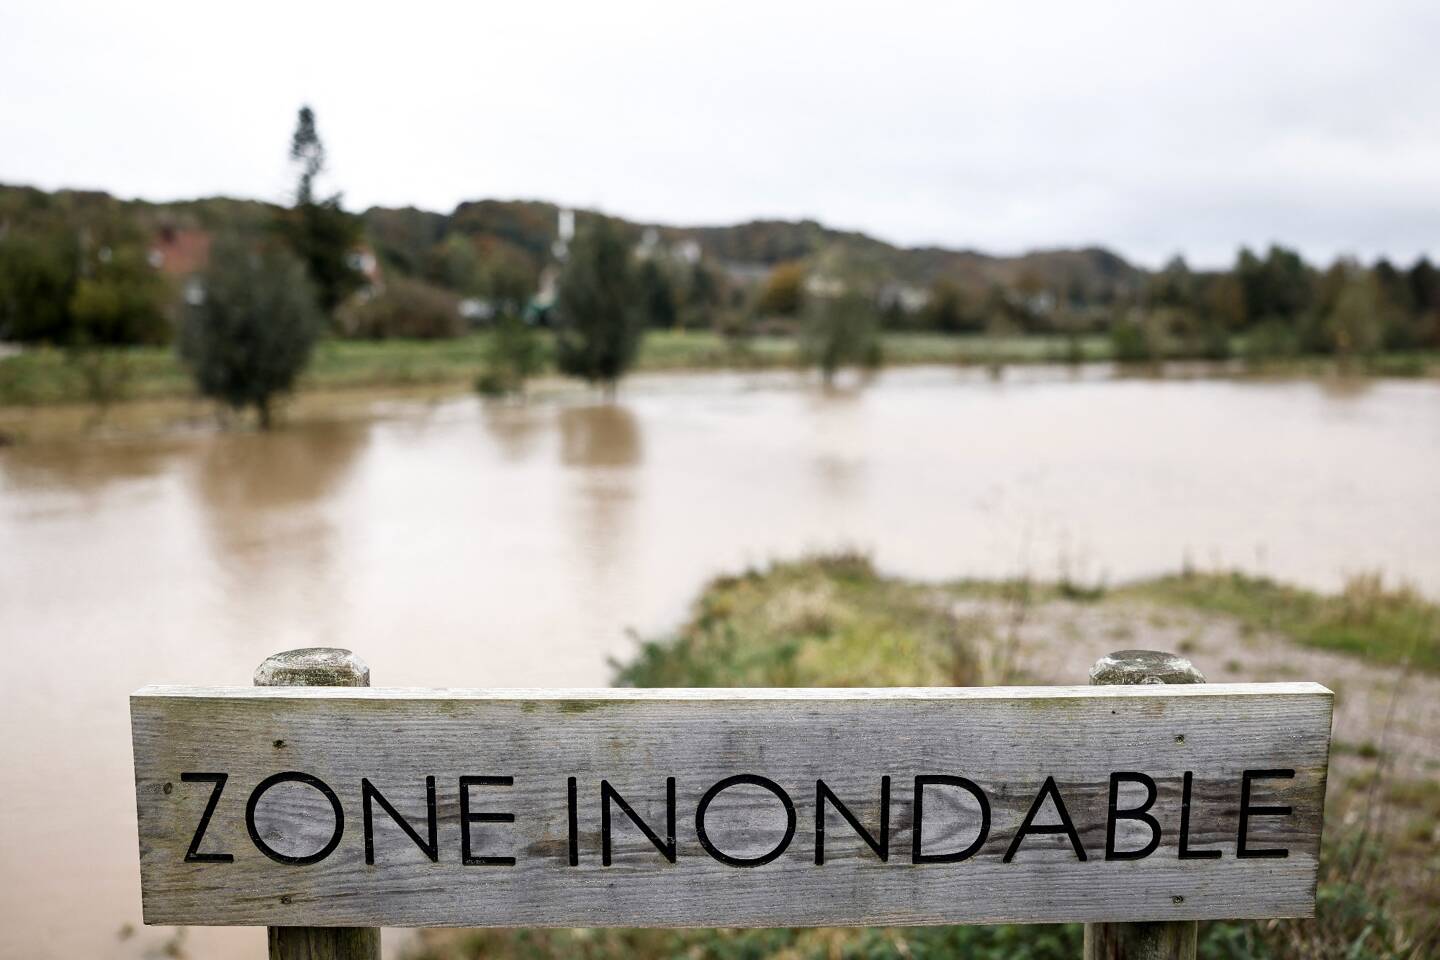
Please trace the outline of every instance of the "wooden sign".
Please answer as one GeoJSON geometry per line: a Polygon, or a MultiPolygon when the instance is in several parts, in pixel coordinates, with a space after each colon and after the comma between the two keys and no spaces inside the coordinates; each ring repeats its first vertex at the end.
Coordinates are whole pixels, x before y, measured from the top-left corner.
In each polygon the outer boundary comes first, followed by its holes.
{"type": "Polygon", "coordinates": [[[769,926],[1266,918],[1313,915],[1333,695],[1315,683],[1162,686],[827,690],[465,690],[149,687],[131,697],[144,915],[147,923],[313,926],[769,926]]]}

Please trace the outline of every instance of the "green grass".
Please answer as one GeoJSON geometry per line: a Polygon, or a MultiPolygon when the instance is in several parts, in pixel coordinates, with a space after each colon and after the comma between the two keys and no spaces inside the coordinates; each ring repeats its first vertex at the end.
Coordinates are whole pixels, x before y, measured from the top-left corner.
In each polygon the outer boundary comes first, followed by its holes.
{"type": "MultiPolygon", "coordinates": [[[[300,389],[336,389],[430,385],[450,385],[467,388],[482,370],[489,334],[477,333],[450,340],[322,341],[310,367],[301,380],[300,389]]],[[[644,339],[636,368],[649,371],[795,367],[801,361],[796,338],[764,335],[737,344],[709,331],[651,331],[644,339]]],[[[1060,363],[1073,358],[1071,345],[1065,337],[1040,335],[1003,337],[890,332],[883,337],[883,356],[887,364],[1007,364],[1060,363]]],[[[90,402],[79,368],[63,351],[38,347],[0,360],[0,406],[37,405],[90,402]]],[[[108,349],[104,355],[107,362],[122,365],[127,373],[118,400],[184,398],[194,393],[189,378],[170,347],[108,349]]],[[[1436,356],[1419,354],[1375,358],[1364,370],[1387,375],[1424,375],[1437,369],[1436,356]]],[[[1104,362],[1114,357],[1108,337],[1093,334],[1078,340],[1078,359],[1104,362]]],[[[1320,372],[1327,361],[1306,358],[1285,368],[1297,372],[1320,372]]],[[[553,370],[550,338],[541,338],[546,367],[553,370]]]]}
{"type": "Polygon", "coordinates": [[[950,614],[944,597],[932,587],[879,577],[862,556],[842,554],[775,566],[713,581],[698,599],[691,618],[674,637],[643,642],[631,661],[616,667],[616,685],[650,687],[967,685],[977,682],[972,643],[966,626],[950,614]]]}
{"type": "MultiPolygon", "coordinates": [[[[50,348],[36,348],[0,360],[0,405],[19,405],[85,402],[89,400],[80,367],[62,351],[50,348]]],[[[191,390],[190,379],[168,348],[137,347],[110,349],[105,352],[105,360],[126,370],[128,382],[122,399],[141,399],[185,395],[191,390]]]]}
{"type": "MultiPolygon", "coordinates": [[[[469,386],[483,367],[490,334],[477,333],[450,340],[322,341],[300,383],[301,389],[334,389],[449,384],[469,386]]],[[[643,371],[794,367],[801,361],[798,343],[793,337],[761,336],[736,345],[711,332],[651,331],[644,339],[636,367],[643,371]]],[[[40,347],[0,360],[0,405],[79,403],[89,401],[79,370],[63,351],[40,347]]],[[[886,338],[886,353],[891,363],[949,363],[998,357],[1015,364],[1046,359],[1045,345],[1022,338],[995,341],[982,337],[948,337],[896,334],[886,338]]],[[[130,374],[122,399],[152,399],[189,396],[193,391],[188,375],[171,349],[164,346],[106,350],[106,358],[125,366],[130,374]]],[[[552,342],[547,335],[541,339],[545,368],[553,371],[552,342]]]]}
{"type": "MultiPolygon", "coordinates": [[[[470,382],[482,365],[488,337],[482,334],[446,341],[393,340],[389,341],[324,340],[317,346],[312,362],[300,382],[301,388],[345,388],[470,382]]],[[[0,360],[0,405],[84,402],[88,400],[76,365],[60,350],[40,348],[0,360]]],[[[131,375],[125,399],[154,399],[191,396],[193,388],[189,375],[173,351],[165,346],[107,350],[108,356],[129,367],[131,375]]]]}
{"type": "Polygon", "coordinates": [[[1128,588],[1129,592],[1165,602],[1233,616],[1246,628],[1279,632],[1304,645],[1348,654],[1381,663],[1410,665],[1429,671],[1440,671],[1440,608],[1406,587],[1388,588],[1377,574],[1352,577],[1339,595],[1323,595],[1241,573],[1210,575],[1185,575],[1165,578],[1128,588]]]}

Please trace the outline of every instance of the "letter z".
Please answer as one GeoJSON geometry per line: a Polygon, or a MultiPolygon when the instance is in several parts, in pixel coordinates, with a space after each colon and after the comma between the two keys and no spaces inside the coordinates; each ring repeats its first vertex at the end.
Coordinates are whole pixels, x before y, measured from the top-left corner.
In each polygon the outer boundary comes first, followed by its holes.
{"type": "Polygon", "coordinates": [[[181,777],[182,782],[209,782],[215,785],[184,858],[184,862],[206,862],[229,863],[234,861],[233,855],[226,853],[200,853],[198,850],[228,779],[228,773],[182,772],[181,777]]]}

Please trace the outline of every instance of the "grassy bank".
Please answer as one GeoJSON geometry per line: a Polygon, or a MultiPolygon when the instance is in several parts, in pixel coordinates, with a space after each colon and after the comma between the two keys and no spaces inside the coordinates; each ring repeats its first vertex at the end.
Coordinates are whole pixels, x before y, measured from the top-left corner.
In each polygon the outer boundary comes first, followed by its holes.
{"type": "MultiPolygon", "coordinates": [[[[1123,646],[1170,643],[1164,636],[1140,636],[1160,624],[1192,631],[1206,623],[1239,636],[1263,630],[1278,644],[1319,644],[1371,669],[1370,659],[1391,662],[1435,621],[1436,607],[1405,591],[1383,591],[1371,580],[1330,598],[1244,577],[1213,575],[1168,578],[1105,592],[1023,582],[918,583],[879,575],[864,557],[839,554],[718,578],[702,590],[687,621],[671,636],[642,642],[631,659],[615,665],[617,684],[634,686],[929,685],[1075,681],[1076,665],[1058,666],[1063,676],[1041,676],[1014,648],[1041,647],[1037,660],[1056,665],[1085,631],[1108,633],[1099,642],[1123,646]]],[[[1332,772],[1318,920],[1202,924],[1202,958],[1300,957],[1419,958],[1436,947],[1430,884],[1436,868],[1435,817],[1440,815],[1440,795],[1433,776],[1404,779],[1386,775],[1384,735],[1354,734],[1337,718],[1336,765],[1332,772]],[[1400,826],[1392,832],[1370,829],[1377,801],[1400,826]],[[1396,867],[1386,857],[1403,857],[1413,870],[1396,867]]],[[[1073,958],[1081,952],[1079,925],[867,929],[667,931],[625,930],[425,931],[415,960],[675,958],[995,958],[1073,958]]],[[[1330,680],[1323,670],[1353,673],[1342,665],[1291,664],[1291,678],[1330,680]]],[[[1216,674],[1231,668],[1205,662],[1216,674]]]]}
{"type": "MultiPolygon", "coordinates": [[[[93,402],[93,368],[102,364],[116,400],[147,400],[189,397],[193,392],[190,380],[171,349],[158,347],[107,350],[82,362],[56,349],[34,349],[0,359],[0,406],[73,404],[93,402]]],[[[299,387],[304,390],[447,385],[467,390],[483,367],[489,335],[480,332],[452,340],[322,341],[299,387]]],[[[885,336],[883,347],[887,364],[1013,364],[1108,361],[1114,358],[1109,338],[1091,335],[1073,343],[1059,336],[1004,337],[892,333],[885,336]]],[[[800,362],[798,342],[790,337],[756,337],[737,346],[712,332],[651,332],[644,340],[638,362],[640,371],[792,368],[800,362]]],[[[1390,375],[1428,375],[1440,369],[1440,359],[1430,355],[1412,354],[1371,359],[1361,370],[1390,375]]],[[[1333,361],[1317,358],[1265,365],[1264,372],[1316,373],[1333,369],[1333,361]]],[[[550,346],[547,338],[544,351],[548,368],[550,346]]]]}
{"type": "MultiPolygon", "coordinates": [[[[324,341],[318,346],[312,364],[300,381],[301,390],[438,385],[468,388],[483,368],[489,341],[488,333],[478,333],[451,340],[324,341]]],[[[636,365],[642,371],[791,368],[801,363],[798,341],[789,337],[757,337],[738,345],[710,332],[665,332],[647,334],[636,365]]],[[[1065,356],[1061,338],[1033,337],[1003,338],[893,334],[885,337],[885,359],[894,364],[953,363],[1029,363],[1059,360],[1065,356]]],[[[91,400],[83,365],[59,350],[35,349],[0,360],[0,405],[84,403],[91,400]]],[[[189,378],[171,349],[157,347],[108,350],[103,356],[120,378],[119,398],[140,400],[185,397],[193,393],[189,378]]],[[[1108,341],[1100,336],[1085,342],[1085,359],[1107,359],[1108,341]]],[[[546,370],[553,370],[549,337],[543,341],[546,370]]]]}
{"type": "Polygon", "coordinates": [[[1350,577],[1340,595],[1324,595],[1237,573],[1226,575],[1186,576],[1169,577],[1128,588],[1135,595],[1235,617],[1250,630],[1280,632],[1300,644],[1351,655],[1382,663],[1404,665],[1430,671],[1440,671],[1440,608],[1428,602],[1406,587],[1387,588],[1378,574],[1350,577]]]}

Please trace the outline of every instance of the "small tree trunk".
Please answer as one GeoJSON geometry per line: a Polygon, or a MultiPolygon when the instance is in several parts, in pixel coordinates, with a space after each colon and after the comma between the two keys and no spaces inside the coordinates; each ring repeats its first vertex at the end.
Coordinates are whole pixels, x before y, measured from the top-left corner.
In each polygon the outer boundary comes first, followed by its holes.
{"type": "MultiPolygon", "coordinates": [[[[1089,923],[1084,927],[1084,960],[1196,960],[1198,925],[1195,921],[1166,922],[1089,923]]],[[[1188,659],[1165,652],[1145,650],[1122,650],[1101,658],[1092,666],[1089,676],[1091,685],[1183,684],[1206,683],[1206,678],[1188,659]]]]}
{"type": "Polygon", "coordinates": [[[268,396],[259,400],[256,404],[260,429],[268,432],[272,426],[272,414],[270,398],[268,396]]]}
{"type": "MultiPolygon", "coordinates": [[[[369,687],[370,675],[368,666],[348,650],[332,648],[302,648],[279,653],[266,659],[254,672],[255,686],[277,687],[296,686],[369,687]]],[[[270,927],[268,933],[269,960],[381,960],[380,929],[374,928],[301,927],[270,927]]],[[[261,405],[262,415],[269,408],[261,405]]]]}

